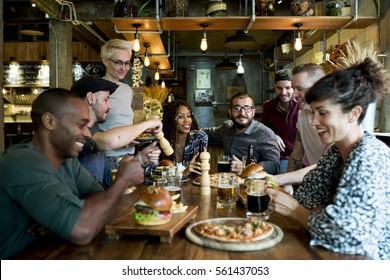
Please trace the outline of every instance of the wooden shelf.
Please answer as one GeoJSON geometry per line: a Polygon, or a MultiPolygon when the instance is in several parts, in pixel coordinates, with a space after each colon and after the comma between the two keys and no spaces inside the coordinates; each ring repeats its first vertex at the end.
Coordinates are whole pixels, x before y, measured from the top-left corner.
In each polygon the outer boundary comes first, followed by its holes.
{"type": "MultiPolygon", "coordinates": [[[[363,29],[372,25],[380,21],[381,17],[371,17],[359,16],[356,20],[351,16],[318,16],[308,17],[284,16],[256,17],[252,24],[250,16],[236,16],[232,17],[163,17],[159,22],[154,18],[111,18],[117,32],[122,33],[127,40],[133,40],[135,29],[132,25],[137,23],[142,25],[138,28],[141,39],[141,49],[139,53],[144,53],[143,42],[147,42],[150,44],[149,53],[166,54],[160,35],[164,31],[202,31],[201,23],[208,23],[207,31],[235,31],[239,30],[262,31],[278,31],[296,30],[295,23],[302,23],[300,30],[311,30],[313,35],[303,40],[304,48],[300,51],[295,53],[295,58],[299,57],[303,54],[315,43],[321,40],[324,30],[328,35],[334,33],[342,29],[363,29]]],[[[162,56],[152,57],[150,69],[155,69],[154,63],[158,61],[160,64],[159,69],[170,69],[169,58],[162,56]]],[[[286,63],[294,58],[293,52],[281,57],[280,60],[286,63]]]]}
{"type": "MultiPolygon", "coordinates": [[[[161,30],[178,30],[198,31],[202,30],[199,24],[207,22],[208,24],[207,30],[245,30],[249,26],[249,30],[295,30],[294,23],[302,23],[301,30],[332,30],[336,31],[351,22],[346,28],[351,29],[360,29],[365,28],[379,21],[381,17],[358,17],[355,22],[353,16],[321,16],[305,17],[289,16],[257,17],[250,27],[250,17],[236,16],[238,17],[165,17],[160,20],[161,30]]],[[[111,18],[119,32],[122,31],[136,31],[132,24],[137,23],[141,24],[141,28],[137,29],[141,32],[150,31],[159,31],[158,21],[153,18],[111,18]]]]}

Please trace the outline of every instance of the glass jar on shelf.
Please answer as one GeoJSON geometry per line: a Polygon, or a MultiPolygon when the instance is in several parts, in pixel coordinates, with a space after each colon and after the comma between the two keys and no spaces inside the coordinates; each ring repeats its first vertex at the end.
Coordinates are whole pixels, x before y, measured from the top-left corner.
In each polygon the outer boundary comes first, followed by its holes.
{"type": "Polygon", "coordinates": [[[221,0],[209,0],[207,4],[206,5],[206,16],[216,17],[217,16],[226,16],[227,14],[227,6],[225,2],[221,0]]]}
{"type": "Polygon", "coordinates": [[[315,14],[315,0],[294,0],[292,1],[291,2],[291,14],[294,16],[314,16],[315,14]]]}
{"type": "Polygon", "coordinates": [[[274,16],[275,12],[275,0],[256,0],[255,10],[256,16],[274,16]]]}

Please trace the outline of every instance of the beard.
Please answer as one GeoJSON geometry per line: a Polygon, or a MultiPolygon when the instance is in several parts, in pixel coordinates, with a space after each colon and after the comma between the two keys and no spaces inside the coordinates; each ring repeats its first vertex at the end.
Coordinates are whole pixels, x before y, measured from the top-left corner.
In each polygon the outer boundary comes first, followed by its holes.
{"type": "Polygon", "coordinates": [[[245,116],[239,116],[237,117],[232,119],[234,127],[241,130],[242,129],[244,129],[248,127],[251,123],[253,119],[249,118],[245,116]],[[238,121],[236,120],[240,118],[246,118],[248,121],[244,123],[238,121]]]}

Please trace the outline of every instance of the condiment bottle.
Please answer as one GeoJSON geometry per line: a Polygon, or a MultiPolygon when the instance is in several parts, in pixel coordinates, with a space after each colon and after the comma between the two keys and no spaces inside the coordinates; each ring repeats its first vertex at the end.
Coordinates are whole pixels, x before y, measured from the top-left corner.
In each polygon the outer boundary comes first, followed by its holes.
{"type": "Polygon", "coordinates": [[[248,164],[256,163],[256,161],[254,155],[254,149],[252,144],[249,144],[248,147],[247,160],[246,158],[245,166],[250,165],[248,164]]]}

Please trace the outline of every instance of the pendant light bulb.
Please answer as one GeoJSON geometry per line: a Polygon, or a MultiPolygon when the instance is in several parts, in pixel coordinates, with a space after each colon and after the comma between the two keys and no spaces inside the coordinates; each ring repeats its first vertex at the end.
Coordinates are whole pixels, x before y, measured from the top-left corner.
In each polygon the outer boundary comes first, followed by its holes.
{"type": "Polygon", "coordinates": [[[203,36],[201,40],[200,47],[200,49],[204,52],[208,49],[207,36],[205,29],[208,25],[207,23],[203,23],[202,22],[201,27],[203,27],[203,36]]]}
{"type": "Polygon", "coordinates": [[[155,63],[156,67],[156,72],[154,78],[157,82],[160,78],[159,70],[158,66],[159,68],[159,63],[157,62],[155,63]]]}
{"type": "Polygon", "coordinates": [[[150,62],[149,55],[148,57],[145,53],[144,64],[147,68],[150,64],[150,62]]]}
{"type": "Polygon", "coordinates": [[[134,52],[136,52],[136,53],[140,51],[140,43],[138,29],[141,25],[142,24],[133,24],[132,26],[136,28],[136,31],[134,35],[133,48],[134,52]]]}
{"type": "Polygon", "coordinates": [[[163,78],[161,85],[162,88],[165,88],[166,86],[165,81],[163,78]]]}
{"type": "Polygon", "coordinates": [[[293,25],[297,28],[297,39],[296,37],[294,47],[296,51],[300,51],[302,48],[302,46],[301,33],[299,29],[302,25],[302,23],[297,23],[293,25]]]}
{"type": "Polygon", "coordinates": [[[296,51],[300,51],[302,48],[302,42],[300,37],[298,37],[297,39],[296,37],[295,44],[295,49],[296,51]]]}
{"type": "Polygon", "coordinates": [[[236,73],[239,75],[243,75],[245,72],[245,70],[242,64],[242,62],[241,58],[243,54],[241,49],[240,58],[239,56],[239,61],[237,63],[237,68],[236,73]]]}

